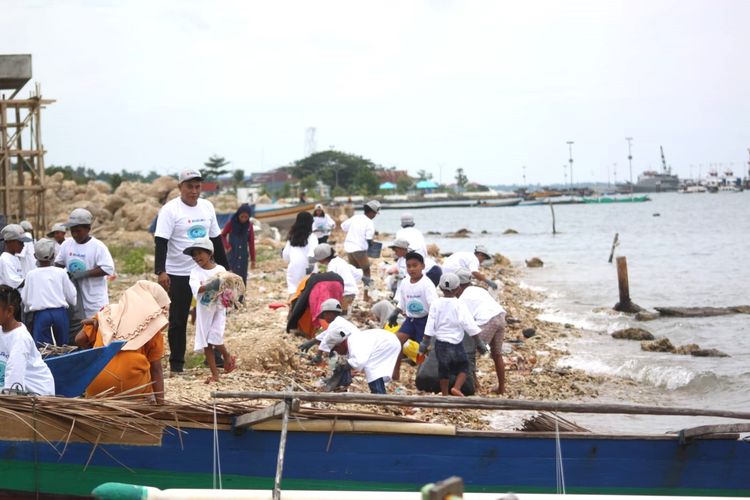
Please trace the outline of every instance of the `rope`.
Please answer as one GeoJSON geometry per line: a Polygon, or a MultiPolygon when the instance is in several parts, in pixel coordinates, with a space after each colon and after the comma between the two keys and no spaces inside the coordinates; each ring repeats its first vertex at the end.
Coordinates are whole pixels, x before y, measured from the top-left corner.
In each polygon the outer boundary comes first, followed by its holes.
{"type": "Polygon", "coordinates": [[[213,399],[213,476],[213,489],[217,489],[217,482],[218,484],[218,489],[222,489],[221,464],[220,460],[219,439],[217,415],[216,399],[213,399]]]}
{"type": "Polygon", "coordinates": [[[556,465],[556,476],[557,494],[565,494],[565,486],[563,464],[561,448],[560,439],[559,427],[557,419],[555,419],[555,429],[556,451],[555,463],[556,465]]]}

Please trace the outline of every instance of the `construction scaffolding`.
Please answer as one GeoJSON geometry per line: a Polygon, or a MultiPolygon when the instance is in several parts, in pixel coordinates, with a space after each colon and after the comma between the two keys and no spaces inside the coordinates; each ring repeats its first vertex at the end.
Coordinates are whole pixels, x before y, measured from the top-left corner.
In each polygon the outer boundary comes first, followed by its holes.
{"type": "Polygon", "coordinates": [[[8,99],[4,94],[0,95],[0,220],[0,226],[10,223],[17,223],[23,220],[29,220],[37,231],[46,232],[45,196],[45,151],[43,146],[41,128],[41,110],[56,101],[41,98],[39,83],[35,84],[34,89],[28,98],[16,99],[17,95],[31,77],[31,55],[0,55],[0,91],[9,90],[13,92],[8,99]]]}

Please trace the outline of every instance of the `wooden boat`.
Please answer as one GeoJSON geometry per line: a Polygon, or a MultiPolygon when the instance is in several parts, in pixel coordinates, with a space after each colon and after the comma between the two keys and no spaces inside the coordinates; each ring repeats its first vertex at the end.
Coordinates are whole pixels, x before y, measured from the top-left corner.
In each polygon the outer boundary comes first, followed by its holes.
{"type": "MultiPolygon", "coordinates": [[[[432,200],[420,200],[408,201],[386,202],[381,203],[381,210],[406,210],[434,208],[448,208],[469,207],[477,205],[477,200],[473,199],[462,199],[458,200],[440,199],[436,199],[432,200]]],[[[356,208],[361,209],[361,207],[356,208]]]]}
{"type": "MultiPolygon", "coordinates": [[[[298,213],[305,211],[312,212],[316,203],[301,203],[299,204],[279,204],[255,205],[254,217],[259,220],[268,224],[282,231],[288,230],[292,225],[298,213]]],[[[217,220],[220,227],[224,226],[233,213],[217,213],[217,220]]]]}
{"type": "Polygon", "coordinates": [[[482,200],[478,202],[478,206],[485,207],[501,207],[516,206],[520,204],[523,200],[522,198],[511,198],[507,199],[482,200]]]}
{"type": "Polygon", "coordinates": [[[219,478],[224,489],[270,489],[275,483],[286,490],[419,491],[420,486],[455,475],[463,477],[467,492],[556,492],[562,479],[567,493],[750,496],[750,444],[738,436],[750,430],[746,423],[654,435],[535,432],[466,431],[447,425],[417,422],[376,414],[313,409],[299,405],[299,400],[448,408],[521,409],[548,409],[571,412],[693,414],[750,419],[748,412],[508,400],[492,398],[456,398],[316,393],[300,393],[214,393],[216,413],[196,405],[135,408],[131,401],[116,415],[117,402],[56,398],[0,397],[0,490],[17,498],[23,494],[86,495],[103,482],[119,482],[167,488],[211,488],[219,478]],[[278,404],[259,408],[229,403],[223,398],[278,399],[278,404]]]}
{"type": "Polygon", "coordinates": [[[646,195],[634,196],[610,196],[588,197],[583,197],[583,203],[589,204],[606,203],[606,204],[613,203],[623,203],[646,202],[652,200],[646,195]]]}

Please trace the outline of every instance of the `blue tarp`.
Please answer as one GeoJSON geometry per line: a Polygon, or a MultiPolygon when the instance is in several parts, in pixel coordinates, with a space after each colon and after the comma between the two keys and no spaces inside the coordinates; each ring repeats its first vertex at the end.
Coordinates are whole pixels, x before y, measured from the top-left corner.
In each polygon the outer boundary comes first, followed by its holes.
{"type": "Polygon", "coordinates": [[[89,385],[126,343],[125,341],[113,341],[108,346],[76,351],[66,354],[44,359],[51,372],[55,382],[56,396],[75,397],[81,396],[89,385]]]}
{"type": "Polygon", "coordinates": [[[397,186],[394,184],[390,182],[383,182],[379,187],[380,190],[391,190],[396,189],[397,186]]]}
{"type": "Polygon", "coordinates": [[[416,183],[416,188],[419,189],[435,189],[439,187],[438,184],[431,180],[423,180],[416,183]]]}

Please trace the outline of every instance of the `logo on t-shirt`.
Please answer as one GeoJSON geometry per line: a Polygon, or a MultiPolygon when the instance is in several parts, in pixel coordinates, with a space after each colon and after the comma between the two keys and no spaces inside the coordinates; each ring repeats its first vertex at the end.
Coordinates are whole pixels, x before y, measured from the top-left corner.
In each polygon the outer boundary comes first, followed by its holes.
{"type": "Polygon", "coordinates": [[[86,271],[87,267],[84,261],[77,258],[69,260],[67,268],[68,272],[73,272],[86,271]]]}
{"type": "Polygon", "coordinates": [[[5,378],[6,362],[1,360],[0,361],[0,387],[4,387],[5,378]]]}
{"type": "Polygon", "coordinates": [[[425,307],[423,303],[419,300],[415,299],[410,299],[412,300],[408,300],[406,308],[408,313],[415,315],[423,314],[425,311],[425,307]]]}
{"type": "Polygon", "coordinates": [[[207,233],[205,226],[196,224],[191,226],[187,231],[187,237],[192,240],[201,239],[206,237],[207,233]]]}

